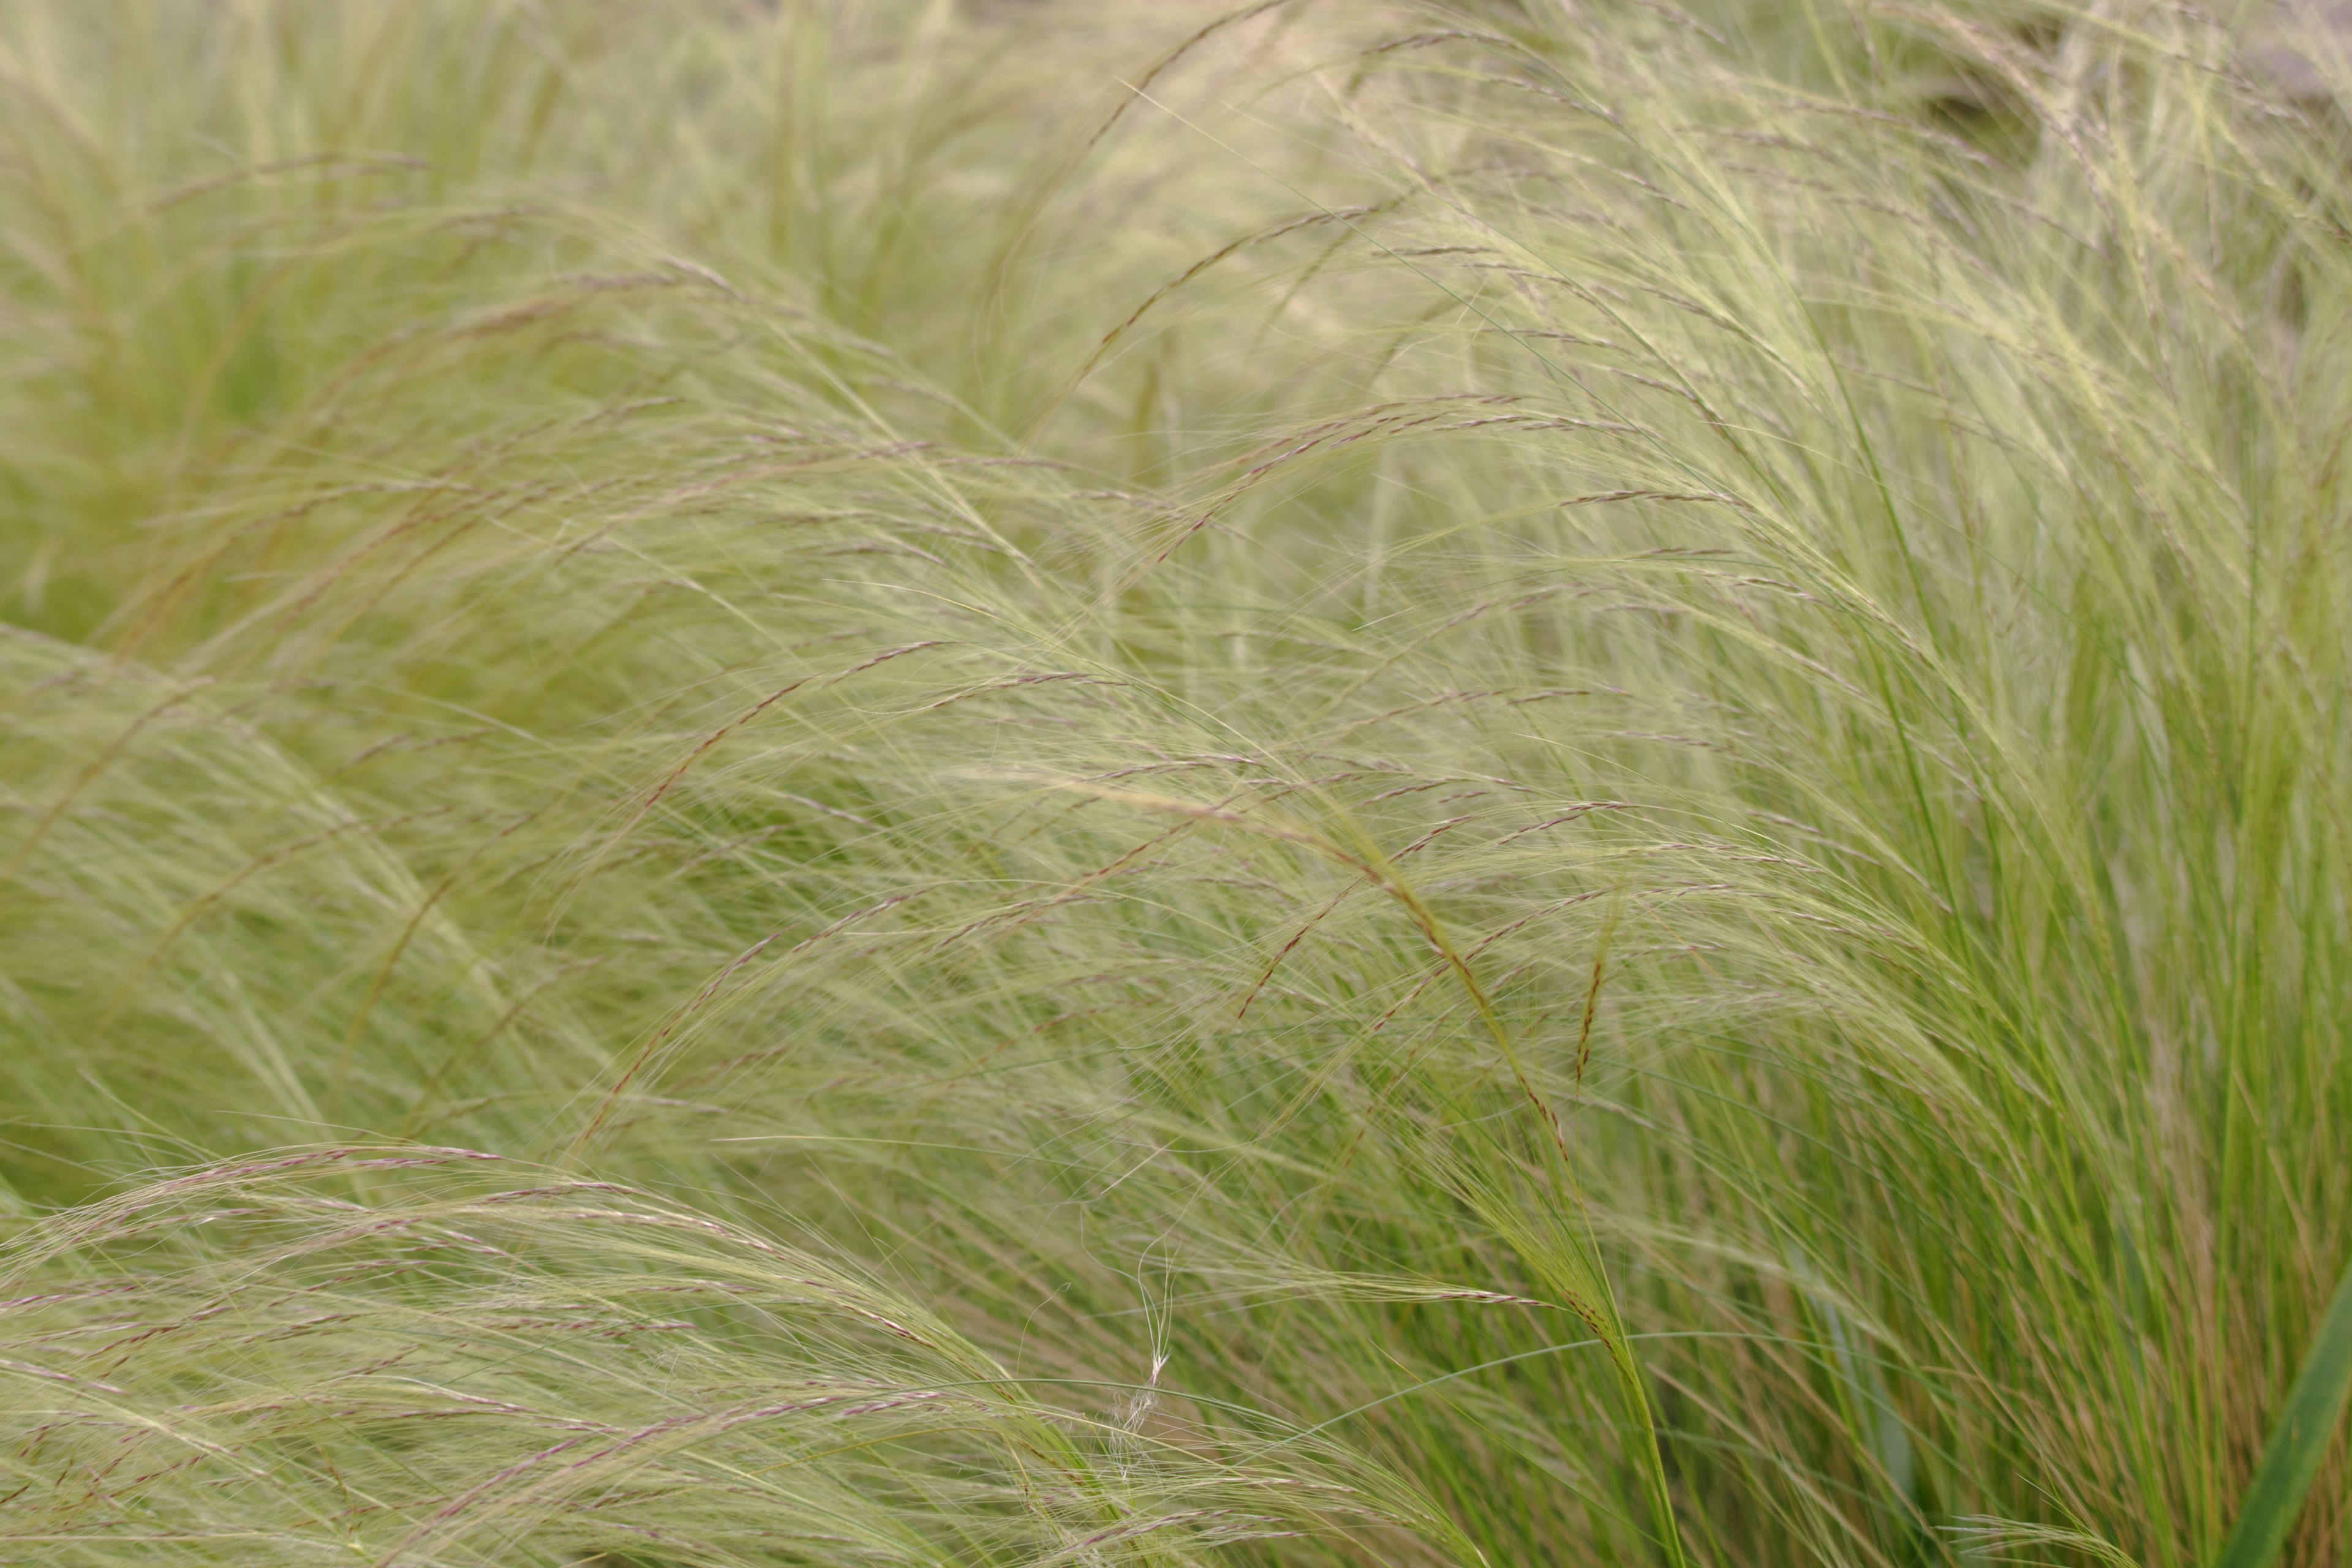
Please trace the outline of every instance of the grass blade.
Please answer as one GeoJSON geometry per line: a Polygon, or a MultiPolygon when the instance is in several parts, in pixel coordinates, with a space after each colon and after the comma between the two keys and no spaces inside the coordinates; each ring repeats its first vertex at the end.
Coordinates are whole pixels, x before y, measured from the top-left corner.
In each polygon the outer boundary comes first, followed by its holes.
{"type": "Polygon", "coordinates": [[[2352,1268],[2348,1266],[2288,1394],[2286,1404],[2273,1430],[2235,1526],[2217,1562],[2217,1568],[2267,1568],[2277,1557],[2297,1517],[2352,1394],[2352,1268]]]}

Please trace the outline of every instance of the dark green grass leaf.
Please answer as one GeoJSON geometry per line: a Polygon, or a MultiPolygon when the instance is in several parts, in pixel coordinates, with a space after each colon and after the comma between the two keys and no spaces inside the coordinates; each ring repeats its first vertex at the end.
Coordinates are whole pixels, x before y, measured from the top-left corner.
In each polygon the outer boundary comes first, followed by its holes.
{"type": "Polygon", "coordinates": [[[2352,1393],[2352,1267],[2347,1267],[2275,1424],[2235,1526],[2218,1560],[2218,1568],[2264,1568],[2276,1559],[2297,1517],[2352,1393]]]}

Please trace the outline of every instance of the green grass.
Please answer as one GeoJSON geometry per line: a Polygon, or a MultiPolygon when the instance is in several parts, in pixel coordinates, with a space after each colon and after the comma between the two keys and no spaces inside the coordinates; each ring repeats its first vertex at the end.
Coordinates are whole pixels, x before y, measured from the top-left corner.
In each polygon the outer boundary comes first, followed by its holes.
{"type": "Polygon", "coordinates": [[[2336,1563],[2352,1546],[2346,1269],[2352,1265],[2352,135],[2243,63],[2231,11],[1994,4],[1167,4],[18,0],[0,12],[0,1562],[71,1564],[1625,1564],[2336,1563]]]}

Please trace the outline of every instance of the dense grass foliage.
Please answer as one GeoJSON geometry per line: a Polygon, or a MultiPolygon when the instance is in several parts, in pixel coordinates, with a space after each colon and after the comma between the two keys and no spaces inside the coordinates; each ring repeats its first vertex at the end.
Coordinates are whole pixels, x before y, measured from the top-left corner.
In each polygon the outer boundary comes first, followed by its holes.
{"type": "Polygon", "coordinates": [[[2352,1262],[2352,153],[2336,109],[2250,53],[2252,8],[1526,0],[1191,4],[16,0],[0,30],[0,1561],[119,1564],[1780,1563],[2213,1562],[2271,1446],[2232,1563],[2336,1563],[2352,1546],[2338,1281],[2352,1262]]]}

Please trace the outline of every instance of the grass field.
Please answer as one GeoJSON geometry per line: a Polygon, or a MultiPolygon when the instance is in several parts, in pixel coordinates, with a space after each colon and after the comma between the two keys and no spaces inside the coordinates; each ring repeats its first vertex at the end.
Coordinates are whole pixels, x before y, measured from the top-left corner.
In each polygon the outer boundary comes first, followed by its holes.
{"type": "Polygon", "coordinates": [[[2326,48],[2282,74],[2269,7],[1945,0],[1279,0],[1236,9],[1178,0],[5,0],[0,48],[0,1563],[87,1565],[1544,1564],[2328,1568],[2352,1552],[2352,145],[2326,48]]]}

